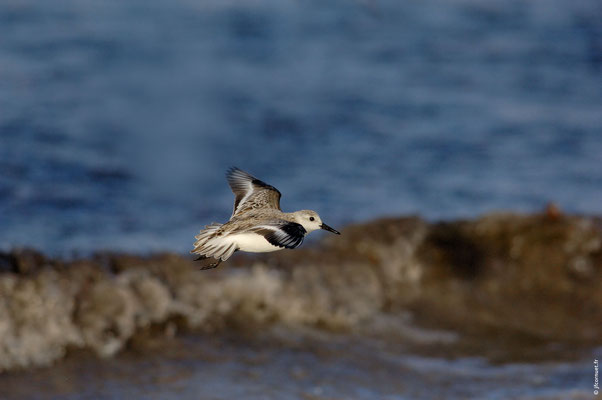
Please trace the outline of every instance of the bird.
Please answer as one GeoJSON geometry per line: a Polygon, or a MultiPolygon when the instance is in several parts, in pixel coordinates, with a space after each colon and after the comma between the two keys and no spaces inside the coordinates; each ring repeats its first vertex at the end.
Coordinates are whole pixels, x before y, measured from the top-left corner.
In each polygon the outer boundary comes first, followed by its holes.
{"type": "Polygon", "coordinates": [[[218,261],[202,267],[201,270],[216,268],[221,262],[226,260],[236,251],[241,251],[258,253],[278,251],[284,249],[293,249],[299,247],[308,233],[320,229],[340,235],[338,231],[324,223],[316,212],[311,210],[302,210],[289,213],[283,212],[280,207],[281,194],[279,190],[248,173],[236,167],[230,167],[226,173],[227,182],[235,196],[233,211],[228,223],[214,223],[205,226],[195,238],[194,247],[189,253],[198,255],[195,261],[213,258],[218,261]]]}

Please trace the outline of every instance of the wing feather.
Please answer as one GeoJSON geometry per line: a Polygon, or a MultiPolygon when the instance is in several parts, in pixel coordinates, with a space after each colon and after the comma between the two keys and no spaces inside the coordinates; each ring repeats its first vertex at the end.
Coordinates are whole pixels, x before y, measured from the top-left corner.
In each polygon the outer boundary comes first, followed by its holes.
{"type": "Polygon", "coordinates": [[[251,210],[264,208],[280,210],[280,203],[281,193],[274,187],[235,167],[228,169],[226,176],[228,183],[235,196],[235,199],[232,217],[239,215],[251,210]]]}
{"type": "Polygon", "coordinates": [[[262,225],[254,229],[255,232],[264,236],[268,242],[275,246],[291,249],[301,245],[307,232],[303,226],[294,222],[284,221],[280,221],[270,225],[262,225]]]}

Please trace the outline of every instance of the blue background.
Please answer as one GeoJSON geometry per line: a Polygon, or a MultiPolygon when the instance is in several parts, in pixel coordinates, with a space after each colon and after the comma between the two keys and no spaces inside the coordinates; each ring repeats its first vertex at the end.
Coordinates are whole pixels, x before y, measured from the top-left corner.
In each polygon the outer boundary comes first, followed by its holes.
{"type": "Polygon", "coordinates": [[[602,3],[596,0],[483,1],[457,0],[397,1],[295,1],[289,0],[211,1],[43,1],[19,0],[0,3],[0,248],[31,246],[56,255],[108,249],[140,253],[159,250],[187,251],[200,226],[229,218],[233,199],[223,175],[227,167],[235,165],[281,189],[283,210],[316,209],[327,223],[338,228],[348,223],[386,215],[417,214],[430,219],[469,217],[496,210],[536,211],[552,200],[569,213],[602,213],[602,3]]]}

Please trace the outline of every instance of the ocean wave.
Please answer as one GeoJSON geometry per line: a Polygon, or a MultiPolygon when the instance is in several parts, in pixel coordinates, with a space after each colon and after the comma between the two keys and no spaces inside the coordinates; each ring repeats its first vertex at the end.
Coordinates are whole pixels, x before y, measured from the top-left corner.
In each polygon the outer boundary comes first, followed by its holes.
{"type": "Polygon", "coordinates": [[[72,349],[91,349],[103,358],[114,355],[139,334],[151,332],[174,333],[181,329],[208,332],[247,332],[276,324],[290,330],[308,327],[340,332],[382,330],[382,316],[401,318],[409,313],[418,325],[440,327],[468,333],[491,330],[520,332],[535,339],[599,343],[602,330],[602,289],[602,237],[599,218],[534,215],[492,214],[470,221],[428,223],[418,218],[391,218],[346,227],[340,237],[329,238],[316,246],[255,257],[240,255],[215,270],[202,271],[189,258],[174,254],[159,254],[147,257],[102,253],[86,259],[66,261],[47,258],[32,250],[17,250],[0,255],[0,371],[49,364],[63,357],[72,349]]]}

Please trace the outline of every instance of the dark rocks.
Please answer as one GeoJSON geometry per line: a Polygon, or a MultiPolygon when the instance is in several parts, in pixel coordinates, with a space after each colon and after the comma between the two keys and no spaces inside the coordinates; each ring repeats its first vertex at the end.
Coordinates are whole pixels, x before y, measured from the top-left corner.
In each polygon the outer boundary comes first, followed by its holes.
{"type": "MultiPolygon", "coordinates": [[[[228,330],[236,332],[262,331],[269,325],[278,324],[288,329],[310,326],[320,329],[365,333],[382,329],[383,321],[392,318],[405,320],[409,313],[420,325],[454,330],[462,335],[479,335],[486,342],[505,338],[527,337],[531,343],[564,343],[595,346],[602,344],[602,240],[600,220],[548,212],[540,215],[491,214],[475,220],[430,224],[418,218],[391,218],[347,227],[340,236],[328,238],[319,246],[258,256],[238,255],[213,271],[200,271],[190,258],[167,253],[145,257],[105,253],[74,261],[49,260],[35,251],[22,250],[0,255],[0,370],[47,364],[64,356],[68,349],[91,349],[101,356],[110,356],[138,337],[190,329],[211,332],[228,330]]],[[[386,335],[397,335],[395,327],[386,335]]]]}
{"type": "Polygon", "coordinates": [[[40,253],[32,249],[16,249],[7,253],[0,252],[0,272],[11,272],[23,274],[31,273],[47,264],[46,258],[40,253]]]}
{"type": "Polygon", "coordinates": [[[422,284],[425,291],[422,301],[415,304],[418,308],[427,307],[431,318],[459,329],[475,330],[486,329],[512,330],[536,337],[560,340],[599,342],[602,337],[602,313],[594,311],[602,308],[602,259],[602,233],[590,219],[573,217],[523,216],[508,214],[488,215],[475,221],[434,225],[419,251],[425,272],[422,284]]]}

